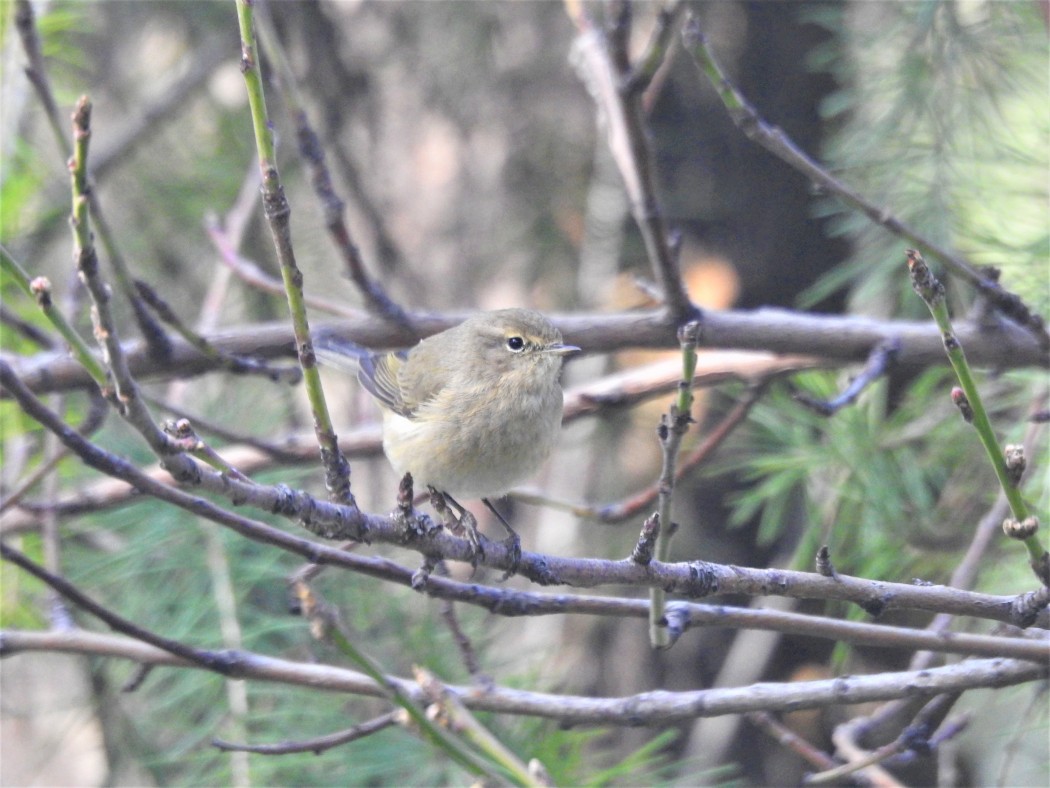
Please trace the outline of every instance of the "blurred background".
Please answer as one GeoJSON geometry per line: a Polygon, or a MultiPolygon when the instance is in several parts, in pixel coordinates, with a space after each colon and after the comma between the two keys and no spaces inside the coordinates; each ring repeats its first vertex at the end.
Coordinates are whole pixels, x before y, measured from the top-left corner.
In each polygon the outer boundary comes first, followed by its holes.
{"type": "MultiPolygon", "coordinates": [[[[575,27],[558,2],[298,2],[262,4],[273,21],[370,273],[406,308],[437,312],[527,306],[554,313],[613,311],[652,305],[635,281],[651,271],[590,97],[573,66],[575,27]]],[[[941,243],[1003,270],[1003,281],[1044,316],[1050,306],[1048,188],[1050,140],[1046,6],[1045,2],[719,2],[690,2],[727,73],[763,116],[849,183],[941,243]]],[[[255,190],[256,167],[233,2],[34,3],[50,75],[64,118],[81,93],[93,101],[91,160],[99,196],[128,264],[190,325],[202,319],[215,330],[286,318],[286,304],[228,273],[206,228],[246,221],[241,255],[279,277],[255,190]]],[[[683,482],[676,497],[676,558],[809,569],[817,546],[830,543],[838,570],[870,577],[944,581],[995,493],[993,477],[945,396],[946,370],[900,370],[832,420],[821,419],[792,402],[794,388],[829,397],[856,369],[807,373],[772,389],[713,461],[683,482]]],[[[259,743],[326,734],[380,712],[381,703],[158,669],[136,692],[120,692],[134,668],[122,662],[40,655],[3,660],[2,785],[287,784],[447,784],[464,778],[408,734],[391,730],[327,754],[267,758],[219,753],[208,744],[213,736],[259,743]]],[[[904,243],[861,220],[740,134],[686,52],[676,45],[646,97],[664,213],[683,236],[682,268],[696,303],[718,309],[771,306],[917,319],[926,311],[901,274],[904,243]]],[[[233,644],[295,660],[338,660],[288,609],[285,579],[297,561],[148,502],[63,520],[63,562],[68,577],[134,621],[205,648],[233,644]]],[[[911,654],[846,648],[823,641],[718,629],[691,632],[668,653],[651,651],[644,622],[550,617],[510,621],[463,608],[460,619],[497,682],[599,697],[905,668],[911,654]]],[[[802,763],[736,716],[659,729],[563,730],[549,720],[486,719],[518,753],[545,761],[559,784],[790,784],[802,776],[802,763]]],[[[72,299],[67,169],[25,76],[12,3],[3,6],[1,235],[16,257],[72,299]]],[[[653,483],[661,467],[655,428],[667,400],[567,424],[559,451],[532,487],[559,501],[604,505],[653,483]]],[[[400,676],[418,662],[453,684],[470,680],[434,599],[331,570],[316,582],[373,655],[400,676]]],[[[970,728],[949,749],[958,784],[1038,784],[1048,762],[1046,706],[1023,688],[976,694],[970,728]]],[[[149,395],[231,432],[279,442],[311,430],[303,390],[254,378],[216,374],[183,382],[151,381],[149,395]]],[[[326,232],[280,91],[271,82],[267,94],[306,292],[351,307],[363,307],[326,232]]],[[[502,503],[530,551],[619,559],[629,553],[645,513],[614,525],[512,501],[502,503]]],[[[1045,394],[1045,373],[1013,370],[986,381],[1005,438],[1020,441],[1033,400],[1045,394]]],[[[397,481],[375,451],[354,463],[354,493],[369,512],[393,508],[397,481]]],[[[31,464],[40,436],[28,419],[6,414],[2,482],[9,490],[31,464]]],[[[340,435],[375,423],[376,411],[354,382],[325,373],[340,435]]],[[[40,626],[39,589],[4,566],[3,626],[40,626]]],[[[568,388],[665,357],[634,351],[574,360],[565,371],[568,388]]],[[[686,450],[747,393],[742,383],[703,392],[686,450]]],[[[981,588],[1007,594],[1030,587],[1025,564],[1014,551],[981,575],[981,588]]],[[[858,710],[788,715],[794,729],[825,748],[833,725],[858,710]]],[[[254,477],[323,492],[317,466],[273,464],[254,477]]],[[[97,440],[142,464],[151,460],[140,441],[112,417],[97,440]]],[[[659,6],[637,3],[633,51],[644,49],[659,6]]],[[[98,478],[69,460],[60,466],[64,494],[98,478]]],[[[34,308],[3,282],[4,308],[35,321],[34,308]]],[[[763,599],[762,604],[846,616],[847,609],[763,599]]],[[[907,779],[929,783],[937,763],[919,763],[907,779]]],[[[32,353],[4,326],[4,353],[32,353]]],[[[968,287],[951,288],[956,310],[973,307],[968,287]]],[[[136,334],[129,308],[114,304],[128,339],[136,334]]],[[[63,402],[72,420],[88,406],[80,394],[63,402]]],[[[393,548],[370,548],[410,564],[419,558],[393,548]]],[[[604,6],[585,4],[600,25],[604,6]]],[[[891,621],[923,626],[918,615],[891,621]]]]}

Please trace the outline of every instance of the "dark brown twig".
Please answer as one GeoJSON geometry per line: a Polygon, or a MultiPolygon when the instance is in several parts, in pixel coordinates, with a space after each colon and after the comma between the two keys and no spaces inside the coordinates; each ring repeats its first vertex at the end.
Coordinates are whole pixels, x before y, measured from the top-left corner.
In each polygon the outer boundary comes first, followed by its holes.
{"type": "MultiPolygon", "coordinates": [[[[597,105],[601,120],[608,135],[610,150],[623,178],[634,219],[640,231],[666,307],[676,327],[700,316],[700,311],[690,300],[680,274],[677,236],[669,230],[656,188],[655,171],[640,92],[631,85],[632,68],[627,50],[631,20],[631,4],[623,1],[611,10],[612,21],[608,34],[597,28],[583,11],[575,16],[574,21],[579,31],[574,47],[577,70],[597,105]]],[[[640,74],[652,67],[647,63],[640,74]]]]}
{"type": "Polygon", "coordinates": [[[826,770],[834,768],[838,765],[836,761],[824,752],[793,732],[767,712],[755,712],[744,715],[747,721],[769,736],[782,746],[789,749],[811,765],[822,770],[826,770]]]}
{"type": "Polygon", "coordinates": [[[953,273],[969,282],[975,289],[1005,315],[1028,330],[1044,350],[1050,349],[1050,337],[1042,318],[1029,310],[1021,298],[1003,288],[997,279],[926,237],[891,213],[888,209],[880,208],[833,176],[800,149],[782,130],[767,123],[724,74],[703,34],[695,13],[690,12],[683,30],[684,43],[701,73],[707,77],[718,93],[732,120],[747,137],[804,175],[821,188],[834,195],[875,223],[942,261],[953,273]]]}
{"type": "Polygon", "coordinates": [[[675,26],[684,8],[684,3],[680,0],[671,0],[659,9],[651,38],[645,50],[637,60],[624,83],[624,91],[629,93],[646,91],[669,54],[669,50],[675,31],[675,26]]]}
{"type": "Polygon", "coordinates": [[[252,745],[235,743],[216,738],[211,739],[212,746],[223,751],[245,752],[263,755],[282,755],[309,752],[319,755],[333,748],[362,739],[398,724],[398,712],[393,711],[338,732],[300,741],[288,741],[274,744],[252,745]]]}
{"type": "Polygon", "coordinates": [[[218,369],[223,369],[235,374],[252,374],[264,376],[275,382],[282,382],[294,385],[302,380],[302,371],[298,367],[288,366],[275,367],[249,356],[236,355],[224,353],[206,338],[188,326],[153,288],[141,280],[135,280],[134,284],[140,297],[163,322],[167,324],[202,354],[212,359],[218,369]]]}
{"type": "Polygon", "coordinates": [[[312,185],[322,205],[326,229],[343,258],[349,276],[375,313],[403,328],[407,336],[415,339],[419,338],[407,313],[389,297],[381,285],[368,274],[358,246],[354,241],[345,219],[345,204],[334,189],[319,139],[310,124],[304,110],[298,110],[294,115],[300,154],[310,169],[312,185]]]}
{"type": "Polygon", "coordinates": [[[873,349],[865,366],[859,374],[850,382],[840,394],[829,400],[820,400],[797,391],[794,395],[794,399],[806,407],[823,416],[831,416],[839,410],[853,403],[866,388],[889,373],[900,350],[900,341],[895,339],[879,344],[873,349]]]}
{"type": "Polygon", "coordinates": [[[50,350],[56,347],[55,340],[44,331],[35,325],[23,319],[8,308],[5,303],[0,303],[0,323],[12,329],[28,340],[42,348],[50,350]]]}
{"type": "MultiPolygon", "coordinates": [[[[472,679],[481,686],[486,687],[492,686],[492,679],[482,673],[480,662],[473,644],[461,626],[454,604],[451,600],[443,599],[441,603],[441,614],[463,661],[463,663],[472,679]]],[[[448,577],[448,569],[444,562],[439,562],[436,567],[436,571],[443,577],[448,577]]]]}
{"type": "MultiPolygon", "coordinates": [[[[134,316],[146,342],[150,353],[161,364],[169,358],[171,350],[169,339],[135,291],[130,270],[116,242],[103,213],[85,163],[79,191],[86,201],[86,206],[108,256],[120,289],[131,305],[134,316]]],[[[30,0],[17,0],[16,13],[16,24],[29,64],[24,70],[44,108],[47,119],[64,158],[68,159],[74,152],[74,146],[70,145],[48,77],[30,0]]]]}
{"type": "Polygon", "coordinates": [[[138,626],[91,599],[63,577],[53,574],[29,559],[23,553],[0,541],[0,556],[37,578],[82,609],[98,618],[114,630],[140,641],[147,643],[190,662],[220,673],[226,673],[229,669],[229,660],[215,653],[194,648],[178,641],[163,637],[138,626]]]}
{"type": "Polygon", "coordinates": [[[344,260],[347,273],[364,297],[371,311],[383,318],[403,328],[410,342],[418,339],[408,316],[402,308],[392,300],[379,283],[369,275],[363,258],[345,221],[345,203],[335,191],[325,158],[324,150],[299,96],[298,82],[267,12],[264,7],[256,19],[263,50],[281,77],[276,84],[295,127],[299,153],[309,170],[312,187],[321,205],[327,232],[344,260]]]}

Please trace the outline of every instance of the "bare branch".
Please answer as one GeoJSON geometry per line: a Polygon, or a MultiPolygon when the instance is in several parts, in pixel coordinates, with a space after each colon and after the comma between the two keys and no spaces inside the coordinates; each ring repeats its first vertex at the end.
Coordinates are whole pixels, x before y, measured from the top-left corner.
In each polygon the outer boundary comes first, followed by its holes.
{"type": "Polygon", "coordinates": [[[717,62],[703,34],[695,14],[689,13],[683,32],[684,45],[694,59],[698,68],[712,83],[733,121],[746,136],[800,172],[820,187],[835,195],[876,223],[922,250],[937,257],[955,274],[963,278],[1007,316],[1021,325],[1026,326],[1041,348],[1050,350],[1050,339],[1043,318],[1032,312],[1017,295],[1005,290],[995,276],[977,269],[961,257],[924,236],[892,214],[888,209],[878,207],[837,179],[806,154],[779,128],[769,125],[730,82],[717,62]]]}
{"type": "MultiPolygon", "coordinates": [[[[751,311],[705,311],[703,321],[704,348],[752,350],[821,358],[830,363],[863,361],[875,345],[899,339],[898,365],[927,367],[947,363],[939,333],[933,322],[881,321],[855,316],[810,315],[780,309],[767,308],[751,311]]],[[[610,352],[632,348],[675,348],[675,328],[661,312],[636,313],[564,316],[552,318],[567,340],[589,353],[610,352]]],[[[970,323],[956,324],[956,336],[965,344],[969,360],[976,365],[998,369],[1025,367],[1050,367],[1050,357],[1025,330],[1004,320],[994,328],[970,323]]],[[[253,355],[265,359],[294,355],[294,333],[285,322],[273,322],[228,329],[208,337],[223,353],[253,355]]],[[[163,364],[151,358],[140,341],[127,342],[125,351],[130,371],[137,378],[199,375],[217,369],[215,362],[199,355],[187,342],[174,337],[171,361],[163,364]]],[[[37,394],[90,386],[90,378],[76,362],[59,354],[40,354],[18,362],[18,370],[26,385],[37,394]]],[[[403,333],[361,312],[350,321],[317,325],[317,329],[370,348],[405,347],[403,333]]],[[[410,319],[424,337],[453,326],[465,316],[416,313],[410,319]]]]}
{"type": "Polygon", "coordinates": [[[678,242],[667,226],[656,188],[653,156],[646,130],[640,92],[631,85],[632,72],[626,49],[630,20],[630,3],[622,3],[617,26],[608,36],[590,22],[586,14],[580,13],[573,18],[580,32],[574,44],[573,62],[598,107],[600,121],[608,135],[610,150],[623,178],[633,215],[644,240],[649,258],[673,323],[677,325],[698,317],[698,309],[691,302],[681,277],[678,262],[678,242]]]}
{"type": "MultiPolygon", "coordinates": [[[[924,697],[962,690],[1011,686],[1045,679],[1050,671],[1046,665],[1007,659],[981,659],[917,672],[907,671],[789,683],[759,683],[747,687],[676,692],[660,690],[616,698],[591,698],[495,687],[483,692],[474,686],[447,686],[467,708],[477,711],[553,718],[570,725],[658,725],[704,717],[760,711],[785,711],[891,699],[898,697],[924,697]]],[[[230,655],[233,674],[240,678],[273,681],[324,691],[383,697],[386,690],[358,671],[315,663],[301,663],[242,651],[230,655]]],[[[85,632],[53,633],[0,630],[0,655],[42,650],[129,659],[148,664],[194,666],[160,649],[133,640],[85,632]]],[[[417,683],[392,676],[387,678],[414,699],[420,697],[417,683]]]]}
{"type": "MultiPolygon", "coordinates": [[[[1040,621],[1050,600],[1047,588],[1017,597],[994,597],[932,586],[867,581],[844,575],[830,578],[811,573],[747,568],[702,562],[638,564],[630,560],[571,559],[522,551],[520,561],[507,544],[487,541],[481,558],[470,541],[436,529],[410,530],[395,518],[370,515],[354,507],[333,504],[281,485],[275,487],[243,482],[199,466],[179,454],[168,461],[177,480],[226,497],[235,502],[292,518],[323,538],[396,543],[425,554],[505,570],[516,566],[519,574],[541,585],[566,584],[584,588],[608,584],[661,587],[670,593],[692,599],[718,593],[835,599],[854,602],[874,616],[889,610],[909,608],[972,615],[1027,626],[1040,621]]],[[[26,412],[56,434],[91,467],[133,483],[136,489],[227,527],[251,539],[279,547],[302,556],[315,563],[352,566],[369,575],[365,559],[297,537],[230,512],[207,501],[155,481],[130,464],[83,439],[33,397],[4,362],[0,361],[0,384],[16,397],[26,412]]],[[[490,600],[507,613],[503,597],[490,600]]]]}

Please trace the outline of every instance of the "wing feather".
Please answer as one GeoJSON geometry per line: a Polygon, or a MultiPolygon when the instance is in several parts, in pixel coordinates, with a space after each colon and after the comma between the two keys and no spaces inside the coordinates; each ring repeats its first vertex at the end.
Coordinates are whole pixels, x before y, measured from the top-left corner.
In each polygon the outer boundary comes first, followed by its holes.
{"type": "Polygon", "coordinates": [[[361,359],[358,374],[359,381],[369,393],[387,408],[407,418],[412,418],[416,409],[414,403],[406,402],[399,381],[399,374],[407,359],[407,354],[404,350],[396,353],[370,354],[361,359]]]}

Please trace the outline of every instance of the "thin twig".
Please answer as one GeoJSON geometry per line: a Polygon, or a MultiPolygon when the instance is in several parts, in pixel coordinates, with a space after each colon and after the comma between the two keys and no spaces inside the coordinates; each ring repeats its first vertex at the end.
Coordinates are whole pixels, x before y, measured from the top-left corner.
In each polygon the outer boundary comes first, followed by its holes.
{"type": "Polygon", "coordinates": [[[839,726],[835,732],[833,738],[841,754],[847,758],[847,762],[819,774],[810,775],[806,780],[806,784],[826,784],[835,783],[845,776],[856,773],[868,778],[876,785],[900,785],[882,769],[877,767],[901,753],[912,751],[928,753],[930,749],[930,738],[961,696],[961,692],[949,692],[935,697],[924,704],[908,727],[894,740],[870,752],[863,751],[860,742],[863,718],[839,726]]]}
{"type": "Polygon", "coordinates": [[[428,712],[436,715],[442,723],[470,742],[488,758],[503,769],[516,785],[539,787],[550,783],[537,781],[528,767],[487,729],[477,719],[462,702],[460,698],[452,692],[429,671],[421,667],[416,667],[413,675],[431,704],[428,712]]]}
{"type": "MultiPolygon", "coordinates": [[[[133,278],[103,213],[85,163],[79,191],[85,196],[86,206],[110,262],[119,287],[131,305],[135,319],[141,330],[151,354],[162,364],[170,354],[170,341],[136,293],[133,284],[133,278]]],[[[74,152],[75,146],[70,145],[48,78],[31,3],[27,0],[17,0],[16,25],[29,62],[26,73],[44,108],[49,125],[63,155],[67,160],[74,152]]]]}
{"type": "MultiPolygon", "coordinates": [[[[696,352],[701,330],[699,322],[690,322],[681,328],[678,335],[682,356],[682,370],[677,399],[671,404],[669,412],[662,417],[658,432],[663,457],[662,468],[658,483],[657,531],[654,552],[655,561],[665,562],[669,559],[671,541],[677,528],[672,518],[673,494],[677,478],[676,468],[681,442],[693,421],[691,413],[694,398],[693,388],[696,366],[696,352]]],[[[649,628],[650,642],[653,648],[666,649],[672,645],[673,641],[665,620],[666,592],[661,587],[650,588],[650,613],[649,628]]]]}
{"type": "Polygon", "coordinates": [[[341,731],[305,740],[259,745],[252,745],[235,743],[216,738],[211,739],[211,745],[220,750],[227,751],[245,752],[262,755],[282,755],[309,752],[319,755],[333,748],[362,739],[398,724],[398,711],[392,711],[341,731]]]}
{"type": "MultiPolygon", "coordinates": [[[[46,350],[54,349],[56,344],[54,339],[35,325],[16,314],[4,303],[0,302],[0,324],[9,327],[27,340],[46,350]]],[[[6,251],[3,251],[4,259],[13,259],[8,256],[6,251]]]]}
{"type": "Polygon", "coordinates": [[[19,288],[28,296],[34,299],[44,315],[63,338],[83,370],[100,389],[106,387],[108,378],[104,367],[93,354],[85,341],[72,325],[63,312],[55,307],[52,297],[52,287],[50,281],[45,277],[32,278],[4,246],[0,243],[0,268],[13,279],[19,288]]]}
{"type": "Polygon", "coordinates": [[[0,542],[0,556],[37,578],[78,606],[101,620],[114,630],[207,669],[225,673],[230,669],[228,660],[211,652],[194,648],[178,641],[163,637],[136,625],[93,600],[64,578],[47,570],[32,561],[22,553],[4,542],[0,542]]]}
{"type": "Polygon", "coordinates": [[[746,720],[769,736],[782,746],[790,750],[798,755],[811,765],[823,770],[835,768],[836,762],[827,754],[796,734],[768,713],[763,711],[746,714],[746,720]]]}
{"type": "Polygon", "coordinates": [[[1012,511],[1013,519],[1004,521],[1003,527],[1009,536],[1023,542],[1028,553],[1030,566],[1044,585],[1050,586],[1050,553],[1042,545],[1036,535],[1038,520],[1031,512],[1021,492],[1019,484],[1024,463],[1022,455],[1018,472],[1012,472],[996,436],[985,408],[964,349],[953,328],[947,306],[944,287],[934,275],[916,250],[906,250],[907,262],[913,288],[926,304],[941,332],[945,351],[954,370],[972,413],[972,423],[991,463],[1012,511]]]}
{"type": "Polygon", "coordinates": [[[198,458],[210,466],[231,477],[243,482],[252,482],[247,476],[228,462],[205,442],[198,437],[190,421],[184,418],[167,422],[164,426],[164,431],[174,440],[181,450],[198,458]]]}
{"type": "Polygon", "coordinates": [[[350,486],[350,466],[340,450],[323,391],[312,344],[302,288],[303,276],[297,264],[291,239],[290,218],[291,210],[283,189],[276,163],[275,143],[266,108],[253,21],[253,5],[247,0],[237,0],[236,6],[241,40],[241,68],[248,94],[262,181],[262,193],[264,214],[269,225],[283,279],[296,342],[297,355],[302,369],[325,473],[326,487],[332,500],[355,506],[350,486]]]}
{"type": "Polygon", "coordinates": [[[680,0],[670,0],[658,10],[653,32],[645,50],[639,57],[631,69],[623,88],[627,92],[645,92],[650,86],[655,76],[669,56],[669,50],[675,31],[675,26],[684,8],[684,3],[680,0]]]}
{"type": "MultiPolygon", "coordinates": [[[[588,587],[607,584],[658,587],[690,599],[717,593],[833,599],[855,602],[874,616],[893,609],[910,608],[978,616],[1023,626],[1042,625],[1050,598],[1047,587],[1019,596],[995,597],[936,586],[922,586],[865,580],[844,575],[833,579],[810,573],[729,566],[704,562],[636,564],[632,562],[566,558],[522,551],[517,573],[542,585],[561,583],[588,587]]],[[[408,533],[398,519],[367,514],[355,507],[335,505],[282,485],[247,484],[211,470],[181,455],[169,458],[169,467],[179,481],[259,509],[295,520],[326,539],[350,538],[401,545],[429,555],[506,570],[515,564],[516,555],[503,543],[488,543],[484,556],[479,556],[471,543],[437,528],[408,533]]],[[[132,483],[139,491],[214,521],[252,539],[287,550],[317,563],[351,566],[364,573],[389,571],[387,563],[374,563],[235,514],[203,499],[158,482],[127,462],[95,446],[71,430],[24,387],[6,362],[0,359],[0,382],[18,401],[24,411],[60,437],[89,466],[132,483]]],[[[486,599],[508,615],[514,608],[503,595],[486,599]]],[[[465,595],[465,601],[486,602],[481,587],[465,595]]],[[[406,570],[405,583],[411,583],[411,573],[406,570]]],[[[436,577],[429,580],[428,585],[444,581],[436,577]]]]}
{"type": "MultiPolygon", "coordinates": [[[[470,639],[463,629],[456,611],[454,604],[451,600],[443,599],[441,606],[441,615],[451,635],[468,673],[474,681],[483,686],[491,686],[491,678],[483,675],[476,651],[470,639]]],[[[449,574],[447,565],[443,562],[439,562],[436,567],[439,574],[445,578],[449,574]]]]}
{"type": "MultiPolygon", "coordinates": [[[[744,423],[748,414],[761,397],[773,375],[750,387],[746,394],[720,422],[707,433],[699,445],[675,464],[675,483],[679,482],[708,460],[733,432],[739,426],[744,423]]],[[[613,524],[629,519],[652,504],[660,495],[660,486],[658,482],[642,491],[615,503],[589,506],[583,505],[573,505],[571,510],[576,516],[613,524]]],[[[518,493],[512,493],[513,498],[527,502],[545,503],[542,498],[531,499],[518,493]]],[[[699,384],[694,376],[694,386],[699,384]]]]}
{"type": "Polygon", "coordinates": [[[862,370],[839,395],[829,400],[819,400],[799,392],[793,396],[796,401],[821,415],[830,416],[844,407],[853,403],[866,388],[887,374],[891,368],[900,349],[900,344],[898,339],[880,344],[874,348],[865,366],[862,370]]]}
{"type": "Polygon", "coordinates": [[[939,259],[956,275],[962,277],[1009,318],[1026,327],[1042,348],[1050,349],[1050,338],[1043,319],[1029,310],[1020,297],[1004,289],[996,279],[923,235],[892,214],[888,209],[880,208],[833,176],[800,149],[782,130],[767,123],[728,79],[718,63],[702,31],[695,13],[690,12],[683,30],[683,40],[697,67],[710,81],[733,121],[746,136],[800,172],[821,188],[837,196],[872,221],[939,259]]]}
{"type": "Polygon", "coordinates": [[[266,54],[274,64],[281,77],[278,81],[278,88],[295,127],[300,155],[310,171],[312,186],[321,206],[329,236],[342,256],[348,275],[364,297],[370,309],[379,316],[400,326],[414,339],[418,339],[406,312],[392,300],[379,283],[368,274],[364,261],[345,220],[345,204],[336,192],[325,159],[325,154],[319,139],[311,124],[300,96],[296,78],[265,7],[263,12],[256,17],[260,39],[266,54]]]}
{"type": "Polygon", "coordinates": [[[154,312],[158,317],[199,352],[213,360],[217,369],[225,370],[234,374],[253,374],[267,377],[273,382],[281,382],[293,385],[301,381],[302,375],[300,368],[286,366],[276,367],[249,356],[232,355],[223,352],[206,338],[185,324],[170,305],[149,284],[137,279],[134,284],[140,297],[154,312]]]}
{"type": "Polygon", "coordinates": [[[493,778],[505,767],[481,758],[466,745],[456,731],[449,731],[420,707],[420,699],[400,682],[393,681],[375,660],[363,650],[351,636],[334,607],[327,604],[307,583],[299,583],[292,588],[303,614],[309,621],[315,638],[330,641],[381,689],[386,698],[401,708],[422,735],[470,773],[493,778]]]}
{"type": "MultiPolygon", "coordinates": [[[[223,263],[241,280],[260,291],[274,295],[284,296],[284,288],[281,280],[271,276],[264,271],[254,262],[240,255],[229,241],[225,231],[212,217],[205,220],[205,228],[223,263]]],[[[304,293],[304,302],[312,309],[343,317],[352,317],[360,312],[345,304],[304,293]]]]}
{"type": "MultiPolygon", "coordinates": [[[[145,395],[145,400],[161,411],[165,411],[181,419],[187,419],[203,432],[211,434],[234,445],[250,447],[269,456],[274,462],[282,464],[295,464],[313,461],[316,457],[312,450],[294,451],[272,441],[266,441],[237,432],[177,406],[170,402],[145,395]]],[[[224,452],[229,451],[231,447],[225,447],[224,452]]],[[[254,465],[259,466],[257,460],[254,465]]]]}
{"type": "MultiPolygon", "coordinates": [[[[68,447],[63,447],[50,458],[37,467],[26,477],[20,480],[19,486],[4,496],[0,504],[0,514],[20,504],[23,498],[66,457],[72,452],[68,447]]],[[[90,408],[82,423],[77,426],[77,432],[84,437],[90,437],[103,425],[109,412],[109,406],[99,392],[95,390],[90,399],[90,408]]],[[[61,513],[59,508],[54,505],[57,501],[56,496],[49,495],[45,497],[48,502],[47,507],[57,518],[61,513]]]]}
{"type": "MultiPolygon", "coordinates": [[[[656,189],[654,160],[648,135],[640,91],[631,85],[632,70],[627,51],[631,8],[630,3],[621,3],[610,33],[604,33],[582,12],[573,14],[573,20],[579,30],[572,56],[578,72],[596,104],[607,135],[610,150],[623,178],[635,221],[640,231],[666,306],[675,326],[697,318],[700,312],[689,298],[680,274],[677,239],[668,228],[656,189]]],[[[652,68],[647,63],[639,74],[652,68]]]]}
{"type": "Polygon", "coordinates": [[[70,168],[73,204],[71,218],[74,246],[74,258],[78,276],[91,298],[93,306],[92,317],[96,338],[102,350],[103,359],[111,374],[112,390],[106,385],[102,393],[112,400],[119,412],[142,436],[157,455],[164,458],[172,453],[171,445],[152,417],[130,372],[119,336],[115,319],[110,309],[110,289],[102,279],[89,223],[88,174],[87,158],[90,136],[91,103],[86,95],[78,100],[73,116],[74,153],[70,160],[70,168]]]}
{"type": "MultiPolygon", "coordinates": [[[[476,686],[447,686],[469,710],[555,719],[567,725],[663,725],[705,717],[761,711],[773,712],[828,707],[908,696],[929,696],[962,690],[1012,686],[1044,680],[1050,671],[1045,665],[1001,659],[968,660],[958,664],[917,672],[907,671],[777,684],[759,684],[742,687],[681,691],[660,690],[621,697],[594,698],[497,687],[479,693],[476,686]]],[[[324,692],[384,697],[387,691],[362,673],[341,667],[310,662],[298,662],[242,651],[230,656],[234,674],[241,678],[274,681],[324,692]]],[[[42,650],[121,658],[149,664],[187,665],[170,654],[137,641],[82,631],[70,633],[30,632],[0,629],[0,655],[42,650]]],[[[386,675],[385,682],[398,684],[406,693],[418,698],[418,684],[407,679],[386,675]]]]}

